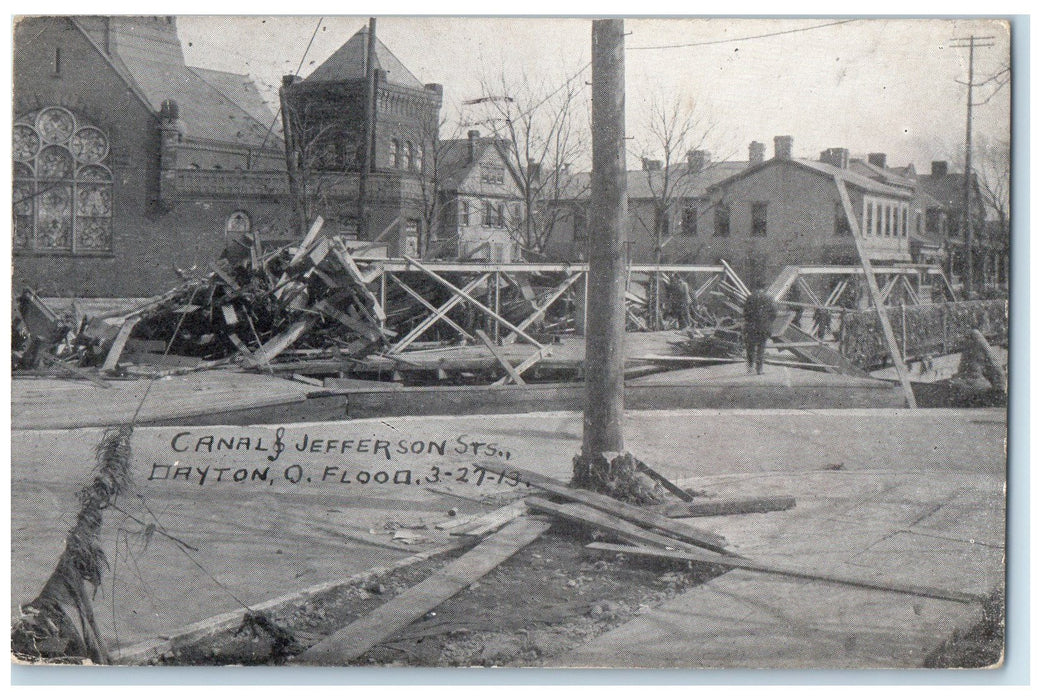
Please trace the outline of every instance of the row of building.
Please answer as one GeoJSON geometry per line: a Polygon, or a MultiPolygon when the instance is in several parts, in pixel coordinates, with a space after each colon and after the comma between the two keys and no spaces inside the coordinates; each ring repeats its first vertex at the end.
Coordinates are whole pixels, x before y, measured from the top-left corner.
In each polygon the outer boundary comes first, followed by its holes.
{"type": "MultiPolygon", "coordinates": [[[[462,139],[441,139],[438,130],[443,87],[420,82],[378,38],[370,45],[367,28],[358,32],[306,78],[287,77],[281,86],[281,112],[276,117],[248,76],[187,66],[173,17],[31,17],[18,20],[14,42],[13,233],[15,288],[30,286],[47,296],[145,296],[167,289],[191,268],[205,270],[225,249],[248,244],[253,236],[271,242],[295,239],[305,223],[321,215],[329,231],[383,254],[502,261],[584,259],[589,239],[588,173],[572,175],[564,192],[537,204],[554,210],[552,230],[535,250],[518,233],[532,216],[531,177],[551,177],[536,164],[517,164],[509,143],[471,131],[462,139]]],[[[881,152],[856,160],[843,148],[830,148],[814,160],[794,158],[791,137],[778,136],[769,159],[764,144],[752,142],[747,160],[713,161],[706,151],[691,151],[684,162],[666,169],[650,159],[629,174],[630,260],[641,262],[731,263],[742,275],[768,277],[785,265],[852,263],[857,256],[837,183],[844,183],[870,256],[877,261],[938,262],[961,274],[963,177],[936,161],[928,174],[889,166],[881,152]]],[[[971,212],[978,241],[977,264],[984,279],[1000,285],[1007,279],[1008,238],[989,234],[981,192],[973,186],[971,212]]]]}

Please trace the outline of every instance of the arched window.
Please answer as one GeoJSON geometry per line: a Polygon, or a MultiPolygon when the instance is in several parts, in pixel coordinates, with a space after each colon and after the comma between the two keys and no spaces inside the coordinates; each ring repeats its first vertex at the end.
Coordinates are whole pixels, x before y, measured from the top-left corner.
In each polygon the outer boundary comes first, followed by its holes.
{"type": "Polygon", "coordinates": [[[415,151],[414,162],[414,169],[418,172],[422,172],[423,168],[423,164],[424,150],[422,144],[418,144],[415,151]]]}
{"type": "Polygon", "coordinates": [[[406,144],[406,159],[405,168],[410,171],[415,170],[415,150],[412,142],[408,141],[406,144]]]}
{"type": "Polygon", "coordinates": [[[389,159],[391,167],[396,168],[400,168],[400,145],[398,139],[391,139],[390,146],[390,157],[389,159]]]}
{"type": "Polygon", "coordinates": [[[232,213],[227,219],[225,232],[227,236],[239,237],[243,234],[249,233],[252,229],[251,219],[247,212],[239,210],[232,213]]]}
{"type": "Polygon", "coordinates": [[[96,127],[84,124],[68,110],[60,107],[49,107],[16,120],[13,130],[14,187],[13,212],[14,246],[16,250],[81,254],[112,252],[112,174],[104,163],[109,154],[109,142],[105,133],[96,127]]]}

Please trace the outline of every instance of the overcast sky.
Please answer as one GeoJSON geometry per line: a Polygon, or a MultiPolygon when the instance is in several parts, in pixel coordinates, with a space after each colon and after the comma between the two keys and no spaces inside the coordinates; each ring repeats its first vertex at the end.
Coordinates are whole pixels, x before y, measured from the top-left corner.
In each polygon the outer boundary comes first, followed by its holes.
{"type": "MultiPolygon", "coordinates": [[[[626,20],[627,131],[638,138],[651,100],[662,94],[692,100],[716,128],[708,147],[716,154],[744,160],[750,140],[764,141],[772,155],[773,135],[793,135],[795,156],[816,158],[821,150],[836,146],[849,148],[853,156],[885,151],[892,166],[912,163],[923,173],[934,159],[960,160],[965,128],[965,86],[969,51],[952,47],[949,40],[972,35],[993,37],[994,46],[976,50],[976,81],[987,78],[1009,63],[1010,37],[1005,23],[974,19],[709,19],[626,20]],[[701,44],[656,50],[641,47],[701,44]]],[[[590,23],[588,19],[437,17],[379,17],[376,34],[423,83],[443,83],[447,104],[479,97],[481,73],[522,70],[550,81],[576,74],[590,61],[590,23]]],[[[304,78],[368,21],[366,17],[324,17],[309,49],[308,44],[320,21],[318,16],[181,17],[177,20],[188,64],[250,74],[274,102],[281,75],[298,71],[304,78]]],[[[1008,139],[1010,94],[1007,85],[976,110],[976,138],[1008,139]]],[[[978,91],[980,99],[991,94],[992,83],[978,91]]]]}

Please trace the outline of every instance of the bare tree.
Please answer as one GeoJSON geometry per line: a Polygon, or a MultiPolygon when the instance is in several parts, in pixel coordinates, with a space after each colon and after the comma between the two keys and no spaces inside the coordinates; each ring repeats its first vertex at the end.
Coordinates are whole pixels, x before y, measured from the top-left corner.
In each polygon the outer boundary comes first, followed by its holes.
{"type": "Polygon", "coordinates": [[[974,173],[984,208],[991,214],[985,217],[984,226],[985,234],[983,244],[989,246],[992,252],[997,252],[1003,260],[1007,260],[1010,243],[1010,196],[1011,174],[1011,152],[1010,141],[1006,139],[989,140],[983,138],[977,143],[974,173]]]}
{"type": "Polygon", "coordinates": [[[302,95],[295,99],[289,99],[283,94],[281,107],[284,133],[286,137],[287,167],[289,174],[290,192],[297,215],[301,237],[314,218],[328,205],[331,198],[344,199],[359,186],[357,180],[361,159],[365,157],[363,144],[364,138],[359,121],[342,110],[336,111],[334,102],[321,95],[302,95]]]}
{"type": "Polygon", "coordinates": [[[423,157],[423,175],[419,180],[422,226],[419,249],[421,254],[429,255],[435,252],[435,245],[443,228],[444,213],[456,202],[445,196],[445,184],[458,173],[460,164],[452,161],[449,156],[452,146],[452,141],[459,138],[461,129],[457,121],[451,125],[447,116],[439,116],[426,121],[421,126],[420,138],[423,157]]]}
{"type": "Polygon", "coordinates": [[[505,222],[512,237],[528,257],[541,257],[557,224],[571,213],[565,201],[584,198],[588,191],[588,182],[575,166],[588,160],[589,130],[582,70],[557,84],[522,73],[518,78],[508,77],[504,70],[493,78],[485,77],[481,82],[484,97],[470,102],[481,115],[473,121],[483,125],[504,144],[517,177],[523,203],[521,214],[505,222]]]}
{"type": "MultiPolygon", "coordinates": [[[[681,95],[669,100],[660,94],[652,103],[640,138],[634,142],[633,155],[642,161],[651,202],[650,212],[635,207],[631,214],[652,235],[654,263],[659,265],[663,263],[665,247],[671,242],[670,225],[680,204],[699,194],[694,187],[694,178],[709,166],[708,155],[703,149],[714,126],[695,102],[681,95]]],[[[651,314],[650,320],[653,328],[661,328],[661,277],[656,272],[648,301],[651,314]]]]}

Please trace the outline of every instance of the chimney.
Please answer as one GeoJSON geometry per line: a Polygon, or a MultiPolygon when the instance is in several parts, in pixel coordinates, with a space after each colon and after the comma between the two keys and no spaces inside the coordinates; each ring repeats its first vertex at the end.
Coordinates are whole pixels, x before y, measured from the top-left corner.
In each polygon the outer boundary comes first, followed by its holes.
{"type": "Polygon", "coordinates": [[[948,161],[932,161],[931,166],[931,175],[934,177],[946,177],[948,173],[948,161]]]}
{"type": "Polygon", "coordinates": [[[468,130],[467,135],[469,146],[469,158],[470,162],[474,161],[476,157],[477,148],[477,142],[480,137],[480,130],[468,130]]]}
{"type": "Polygon", "coordinates": [[[761,163],[765,160],[765,150],[766,146],[762,142],[752,141],[748,147],[748,160],[750,165],[761,163]]]}
{"type": "Polygon", "coordinates": [[[529,159],[527,168],[529,176],[531,179],[536,181],[540,179],[541,173],[541,164],[529,159]]]}
{"type": "Polygon", "coordinates": [[[657,171],[661,170],[662,165],[662,161],[650,159],[645,157],[646,158],[642,158],[642,169],[645,171],[657,171]]]}
{"type": "Polygon", "coordinates": [[[775,159],[791,159],[793,146],[793,137],[789,135],[782,136],[774,136],[775,159]]]}
{"type": "Polygon", "coordinates": [[[847,148],[833,147],[821,152],[820,157],[820,162],[825,163],[840,169],[846,169],[849,165],[849,152],[847,148]]]}
{"type": "Polygon", "coordinates": [[[872,165],[884,169],[888,166],[886,164],[887,159],[885,153],[868,153],[868,162],[872,165]]]}
{"type": "Polygon", "coordinates": [[[710,153],[705,150],[689,150],[686,155],[689,173],[698,173],[705,169],[710,159],[710,153]]]}

